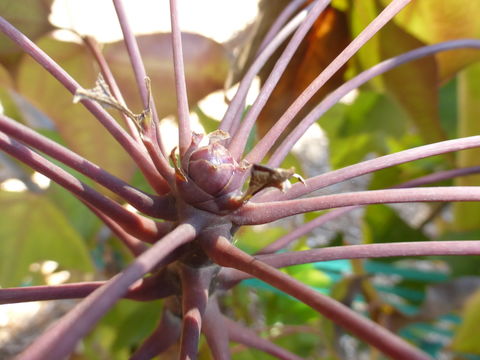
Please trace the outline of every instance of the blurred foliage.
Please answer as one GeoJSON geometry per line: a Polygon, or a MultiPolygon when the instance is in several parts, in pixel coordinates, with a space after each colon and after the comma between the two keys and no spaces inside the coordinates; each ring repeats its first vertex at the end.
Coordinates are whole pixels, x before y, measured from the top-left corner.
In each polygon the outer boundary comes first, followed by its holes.
{"type": "MultiPolygon", "coordinates": [[[[370,156],[378,156],[441,140],[478,134],[480,51],[454,50],[412,62],[373,80],[360,89],[352,103],[338,103],[317,122],[328,136],[330,166],[334,169],[359,162],[370,156]]],[[[354,263],[343,261],[304,265],[290,268],[286,272],[322,292],[369,312],[372,317],[396,330],[435,356],[448,351],[460,359],[480,356],[477,338],[480,302],[478,287],[464,281],[465,277],[480,277],[478,256],[417,259],[394,258],[354,263]],[[430,311],[445,303],[454,304],[440,314],[430,311]],[[452,300],[446,293],[463,295],[452,300]]],[[[0,284],[4,287],[39,283],[27,269],[32,262],[56,260],[62,268],[77,271],[79,278],[110,276],[130,260],[98,220],[77,200],[60,187],[52,185],[47,191],[16,193],[0,192],[0,284]]],[[[26,123],[138,187],[150,190],[130,159],[82,106],[72,105],[72,96],[31,59],[0,34],[0,98],[5,114],[26,123]]],[[[347,79],[382,60],[424,45],[457,38],[480,38],[480,2],[468,0],[416,0],[358,52],[356,56],[333,78],[305,108],[304,115],[323,97],[347,79]]],[[[259,334],[306,358],[339,359],[342,355],[339,345],[342,331],[306,306],[256,280],[248,280],[225,296],[222,305],[230,315],[257,330],[259,334]]],[[[257,135],[265,132],[303,89],[381,10],[388,0],[337,0],[319,19],[296,54],[258,122],[257,135]]],[[[261,38],[287,1],[267,1],[262,1],[256,30],[243,45],[235,68],[230,63],[230,55],[222,45],[200,35],[184,34],[188,90],[191,104],[208,133],[219,123],[194,106],[201,98],[223,86],[230,66],[231,78],[238,80],[254,57],[261,38]]],[[[389,206],[372,206],[365,211],[361,231],[362,242],[369,243],[479,238],[478,204],[456,204],[453,218],[444,217],[437,206],[426,206],[427,221],[420,226],[413,224],[389,206]],[[428,226],[437,232],[425,231],[428,226]]],[[[98,69],[85,46],[53,39],[48,32],[53,28],[47,20],[51,0],[29,1],[1,0],[0,14],[14,23],[72,75],[85,89],[93,86],[98,69]]],[[[83,344],[83,352],[77,359],[126,359],[139,342],[153,330],[161,310],[161,303],[136,303],[121,300],[103,319],[83,344]]],[[[138,37],[161,117],[174,114],[175,108],[169,39],[164,33],[138,37]]],[[[422,175],[455,167],[478,165],[478,149],[456,155],[430,158],[380,171],[371,177],[369,189],[385,188],[422,175]]],[[[123,45],[118,42],[105,45],[103,49],[132,110],[141,109],[123,45]]],[[[238,247],[252,253],[288,232],[287,228],[275,226],[239,229],[236,239],[238,247]]],[[[261,352],[235,347],[234,359],[272,359],[261,352]]],[[[454,182],[463,185],[479,185],[479,177],[469,177],[454,182]]],[[[279,55],[278,51],[260,76],[263,82],[279,55]]],[[[305,249],[309,243],[304,236],[293,249],[305,249]]],[[[290,155],[287,164],[302,164],[301,159],[290,155]]],[[[337,243],[345,241],[343,233],[334,235],[337,243]]],[[[30,170],[15,162],[28,178],[30,170]]],[[[304,219],[311,219],[319,214],[307,214],[304,219]]],[[[208,351],[202,350],[202,358],[208,358],[208,351]]],[[[358,351],[370,351],[360,346],[358,351]]]]}

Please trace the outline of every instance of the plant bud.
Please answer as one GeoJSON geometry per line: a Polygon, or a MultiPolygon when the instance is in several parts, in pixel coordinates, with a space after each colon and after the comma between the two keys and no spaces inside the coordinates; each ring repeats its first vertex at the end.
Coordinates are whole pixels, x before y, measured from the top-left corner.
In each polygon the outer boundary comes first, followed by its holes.
{"type": "Polygon", "coordinates": [[[235,201],[239,193],[247,172],[248,166],[243,164],[238,164],[227,149],[222,143],[228,138],[228,134],[222,131],[217,131],[208,135],[209,139],[209,144],[205,146],[199,146],[204,135],[193,134],[191,145],[182,158],[181,163],[181,170],[177,168],[177,189],[187,203],[203,209],[217,213],[224,213],[232,210],[242,204],[235,201]]]}

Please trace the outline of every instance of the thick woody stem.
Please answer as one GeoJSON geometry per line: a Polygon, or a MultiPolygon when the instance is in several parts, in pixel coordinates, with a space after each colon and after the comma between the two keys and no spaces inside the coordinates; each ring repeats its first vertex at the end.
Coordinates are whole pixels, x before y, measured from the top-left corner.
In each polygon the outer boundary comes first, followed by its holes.
{"type": "Polygon", "coordinates": [[[212,277],[212,268],[193,268],[183,264],[180,268],[180,276],[182,284],[182,303],[183,313],[181,337],[180,350],[180,355],[179,359],[184,360],[193,360],[197,358],[198,345],[202,324],[202,319],[208,300],[208,290],[212,277]]]}

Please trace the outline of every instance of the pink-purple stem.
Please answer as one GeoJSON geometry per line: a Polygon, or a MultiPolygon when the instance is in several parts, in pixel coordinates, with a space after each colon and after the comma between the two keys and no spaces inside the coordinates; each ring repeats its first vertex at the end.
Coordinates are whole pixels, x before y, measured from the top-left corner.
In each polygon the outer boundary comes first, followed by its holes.
{"type": "Polygon", "coordinates": [[[229,132],[231,134],[235,134],[239,128],[246,97],[252,82],[255,77],[271,57],[272,55],[280,46],[302,22],[306,16],[306,10],[298,14],[291,20],[288,23],[274,38],[269,41],[267,46],[260,52],[244,75],[234,96],[230,103],[226,112],[219,126],[219,129],[229,132]]]}
{"type": "MultiPolygon", "coordinates": [[[[151,185],[160,194],[170,191],[164,179],[156,170],[146,152],[141,149],[133,138],[97,103],[88,99],[84,99],[80,101],[98,120],[128,153],[138,165],[151,185]]],[[[52,59],[27,37],[2,17],[0,15],[0,31],[13,41],[53,76],[69,91],[73,94],[82,87],[52,59]]]]}
{"type": "MultiPolygon", "coordinates": [[[[71,299],[84,298],[100,287],[105,285],[106,281],[97,281],[93,282],[71,283],[68,284],[35,286],[9,288],[4,288],[0,289],[0,304],[6,304],[27,302],[34,301],[42,301],[64,299],[71,299]]],[[[177,284],[172,281],[170,274],[166,270],[157,274],[140,280],[131,285],[123,298],[139,301],[151,301],[177,294],[177,284]]]]}
{"type": "MultiPolygon", "coordinates": [[[[436,241],[374,244],[348,245],[309,250],[294,252],[285,252],[273,254],[255,256],[255,258],[271,266],[278,268],[303,264],[344,259],[359,259],[414,256],[457,256],[480,255],[480,240],[459,240],[457,241],[436,241]]],[[[218,277],[219,282],[223,288],[229,289],[240,281],[252,277],[251,275],[245,272],[232,269],[222,269],[218,277]]]]}
{"type": "Polygon", "coordinates": [[[307,0],[293,0],[288,4],[276,18],[274,22],[267,33],[259,46],[257,52],[257,56],[261,53],[276,36],[282,29],[287,22],[303,4],[307,5],[307,0]]]}
{"type": "Polygon", "coordinates": [[[267,203],[249,203],[243,206],[232,218],[233,222],[239,225],[247,225],[262,224],[270,222],[293,215],[314,211],[357,205],[414,202],[440,202],[463,201],[480,201],[480,187],[459,187],[435,187],[379,190],[365,191],[327,195],[309,198],[271,202],[267,203]]]}
{"type": "Polygon", "coordinates": [[[258,260],[230,244],[228,240],[219,236],[216,240],[206,241],[202,243],[203,248],[214,261],[223,267],[231,267],[249,274],[292,296],[311,307],[358,337],[394,359],[410,359],[423,360],[430,359],[429,356],[379,325],[355,312],[341,303],[321,294],[286,274],[258,260]]]}
{"type": "Polygon", "coordinates": [[[179,148],[181,156],[185,153],[191,143],[191,132],[189,116],[189,109],[185,75],[182,44],[181,33],[178,16],[177,1],[175,0],[170,0],[170,14],[171,18],[172,40],[173,59],[175,79],[175,83],[177,103],[179,134],[179,148]]]}
{"type": "Polygon", "coordinates": [[[69,312],[35,340],[18,358],[22,360],[39,360],[48,358],[59,359],[63,358],[73,351],[78,341],[87,334],[100,318],[122,297],[127,293],[130,286],[141,278],[155,267],[161,266],[167,255],[179,247],[193,240],[203,224],[196,222],[180,224],[173,230],[141,255],[129,266],[123,271],[111,279],[84,299],[69,312]]]}
{"type": "Polygon", "coordinates": [[[154,196],[143,192],[109,173],[100,167],[65,147],[53,141],[18,122],[3,115],[0,115],[0,131],[5,133],[30,146],[37,149],[46,154],[88,177],[121,197],[138,210],[150,216],[172,219],[175,219],[175,210],[171,196],[167,195],[163,196],[154,196]]]}
{"type": "MultiPolygon", "coordinates": [[[[388,4],[382,12],[371,22],[367,26],[311,83],[285,112],[281,117],[294,117],[305,105],[311,97],[369,40],[399,12],[412,1],[410,0],[394,0],[388,4]]],[[[243,153],[248,136],[253,126],[255,121],[277,82],[284,70],[284,67],[280,73],[276,73],[276,65],[264,85],[265,93],[263,88],[257,100],[254,104],[245,118],[239,131],[233,138],[229,148],[234,156],[238,158],[243,153]],[[267,87],[271,78],[273,87],[267,87]],[[256,107],[257,101],[259,105],[256,107]]],[[[283,59],[283,53],[279,61],[283,59]]],[[[300,27],[297,32],[302,28],[300,27]]]]}
{"type": "Polygon", "coordinates": [[[112,200],[99,193],[56,165],[52,163],[21,143],[0,132],[0,149],[26,164],[35,170],[48,177],[69,191],[82,200],[97,208],[101,211],[106,213],[119,224],[129,233],[142,239],[158,240],[158,231],[156,222],[137,214],[131,212],[112,200]]]}
{"type": "Polygon", "coordinates": [[[212,279],[212,269],[207,267],[201,268],[193,268],[186,265],[180,266],[180,275],[182,286],[182,306],[183,312],[179,360],[194,360],[197,358],[198,346],[202,324],[202,318],[207,305],[210,283],[212,279]]]}
{"type": "Polygon", "coordinates": [[[479,147],[480,147],[480,136],[471,136],[452,140],[448,140],[418,147],[383,156],[322,174],[308,179],[304,183],[296,183],[289,190],[284,193],[275,190],[254,196],[253,200],[257,202],[292,199],[308,194],[316,190],[335,184],[369,173],[411,161],[417,160],[432,156],[479,147]]]}
{"type": "MultiPolygon", "coordinates": [[[[343,97],[353,90],[364,84],[373,78],[393,69],[408,62],[440,52],[445,51],[462,48],[469,48],[480,49],[480,40],[468,39],[457,40],[449,41],[416,49],[386,60],[361,73],[342,85],[330,94],[317,105],[295,128],[283,141],[268,161],[268,166],[277,167],[282,162],[293,146],[314,122],[318,120],[324,113],[337,103],[343,97]]],[[[294,113],[285,113],[259,142],[245,158],[252,162],[259,162],[266,154],[287,127],[300,108],[296,108],[294,113]]],[[[315,93],[311,92],[308,94],[312,95],[315,93]]]]}
{"type": "Polygon", "coordinates": [[[330,0],[317,0],[305,19],[295,32],[282,54],[277,61],[269,76],[263,86],[257,98],[244,119],[239,129],[233,136],[228,148],[234,158],[238,160],[242,154],[247,140],[254,123],[256,119],[266,103],[291,59],[307,33],[318,17],[330,2],[330,0]]]}
{"type": "MultiPolygon", "coordinates": [[[[257,252],[257,255],[272,253],[285,248],[294,241],[310,232],[314,229],[336,218],[361,207],[362,206],[350,206],[345,208],[335,209],[308,222],[301,225],[291,232],[279,238],[261,250],[257,252]]],[[[480,166],[471,167],[442,171],[437,173],[431,174],[415,179],[406,182],[395,186],[392,188],[404,188],[421,186],[446,180],[462,176],[466,176],[478,173],[480,172],[480,166]]]]}
{"type": "MultiPolygon", "coordinates": [[[[153,124],[158,124],[159,120],[153,98],[152,98],[146,83],[147,75],[136,37],[131,27],[124,7],[123,0],[113,0],[113,2],[119,23],[121,27],[124,40],[135,77],[137,85],[144,108],[152,111],[152,116],[153,124]]],[[[150,126],[147,131],[154,141],[155,140],[163,156],[167,155],[165,151],[161,137],[157,137],[156,132],[152,131],[154,127],[150,126]]]]}

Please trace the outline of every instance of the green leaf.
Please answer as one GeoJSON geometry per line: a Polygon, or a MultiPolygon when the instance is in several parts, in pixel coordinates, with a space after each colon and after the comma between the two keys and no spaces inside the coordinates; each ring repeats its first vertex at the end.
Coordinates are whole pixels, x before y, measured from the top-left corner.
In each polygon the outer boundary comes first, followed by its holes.
{"type": "MultiPolygon", "coordinates": [[[[480,94],[480,84],[479,80],[480,74],[480,64],[474,64],[460,73],[458,79],[458,97],[459,113],[458,136],[463,137],[477,135],[480,133],[480,108],[479,104],[480,94]]],[[[480,204],[476,202],[469,203],[454,203],[454,222],[453,227],[455,230],[462,231],[478,229],[478,213],[480,210],[480,204]]],[[[457,167],[461,167],[478,166],[478,161],[480,154],[480,149],[471,149],[465,151],[459,152],[456,157],[457,167]]],[[[455,184],[461,186],[478,186],[480,183],[480,175],[471,175],[473,176],[461,177],[455,180],[455,184]]]]}
{"type": "Polygon", "coordinates": [[[199,119],[200,124],[202,125],[205,130],[206,133],[208,134],[218,129],[219,124],[219,120],[214,119],[209,116],[203,112],[201,108],[197,105],[193,110],[197,115],[199,119]]]}
{"type": "Polygon", "coordinates": [[[113,344],[112,348],[115,352],[126,348],[133,348],[137,346],[152,333],[156,325],[160,320],[161,311],[162,307],[159,301],[154,302],[138,303],[132,303],[133,310],[120,321],[119,322],[116,327],[117,335],[113,344]]]}
{"type": "Polygon", "coordinates": [[[100,220],[77,198],[64,188],[54,183],[48,188],[45,194],[56,207],[64,214],[65,218],[69,223],[87,242],[94,237],[101,225],[100,220]]]}
{"type": "Polygon", "coordinates": [[[28,274],[28,268],[31,263],[48,260],[55,260],[62,266],[67,268],[86,272],[93,271],[93,266],[86,247],[80,236],[69,224],[62,213],[46,198],[40,195],[26,192],[22,193],[12,193],[0,192],[0,206],[2,213],[0,220],[0,284],[5,287],[19,285],[28,274]]]}
{"type": "Polygon", "coordinates": [[[456,333],[451,346],[453,350],[468,353],[480,355],[480,343],[478,340],[478,335],[480,319],[480,291],[477,291],[466,303],[463,312],[463,321],[456,333]]]}
{"type": "MultiPolygon", "coordinates": [[[[133,162],[122,148],[95,118],[80,104],[73,104],[73,96],[48,73],[30,58],[25,57],[20,66],[18,75],[17,86],[20,93],[27,98],[39,109],[52,119],[66,144],[72,150],[94,162],[100,166],[122,178],[128,180],[133,172],[134,166],[133,162]]],[[[85,88],[89,88],[94,85],[97,73],[89,56],[84,47],[77,44],[63,42],[49,38],[44,38],[39,41],[38,45],[54,59],[85,88]]]]}
{"type": "MultiPolygon", "coordinates": [[[[378,14],[378,11],[375,0],[364,0],[362,1],[353,1],[351,11],[351,26],[352,38],[356,37],[378,14]]],[[[378,37],[375,36],[359,49],[356,55],[356,59],[358,59],[359,64],[362,69],[370,68],[380,62],[380,46],[378,37]]],[[[376,77],[370,82],[376,90],[381,90],[383,87],[382,79],[380,77],[376,77]]]]}
{"type": "Polygon", "coordinates": [[[285,229],[280,227],[270,227],[266,228],[258,227],[249,227],[240,229],[236,236],[238,242],[236,246],[249,253],[253,253],[259,250],[265,246],[276,240],[287,232],[285,229]]]}
{"type": "MultiPolygon", "coordinates": [[[[436,62],[433,57],[427,57],[403,65],[383,75],[384,82],[387,90],[401,105],[406,111],[425,141],[429,143],[439,141],[445,140],[445,134],[441,126],[439,112],[438,85],[438,71],[436,62]]],[[[382,59],[386,59],[425,45],[423,43],[407,33],[393,23],[389,23],[384,27],[380,33],[380,50],[382,59]]]]}
{"type": "MultiPolygon", "coordinates": [[[[26,35],[30,40],[35,40],[54,28],[48,20],[53,0],[2,0],[0,3],[0,12],[1,16],[11,23],[26,35]]],[[[7,66],[15,66],[19,58],[23,51],[2,33],[0,36],[0,62],[7,66]]]]}
{"type": "MultiPolygon", "coordinates": [[[[469,0],[418,0],[414,1],[395,17],[397,23],[421,41],[430,44],[436,43],[449,40],[465,38],[480,38],[480,23],[477,18],[480,11],[480,2],[469,0]]],[[[480,60],[480,51],[469,49],[452,51],[442,52],[435,56],[439,66],[439,78],[443,81],[450,79],[454,74],[464,67],[476,61],[480,60]]],[[[382,0],[385,4],[387,0],[382,0]]]]}
{"type": "Polygon", "coordinates": [[[403,221],[395,211],[389,207],[384,205],[367,206],[365,220],[365,226],[369,229],[368,233],[369,237],[367,242],[372,243],[386,243],[411,241],[427,241],[428,239],[421,231],[411,227],[404,221],[403,221]]]}

